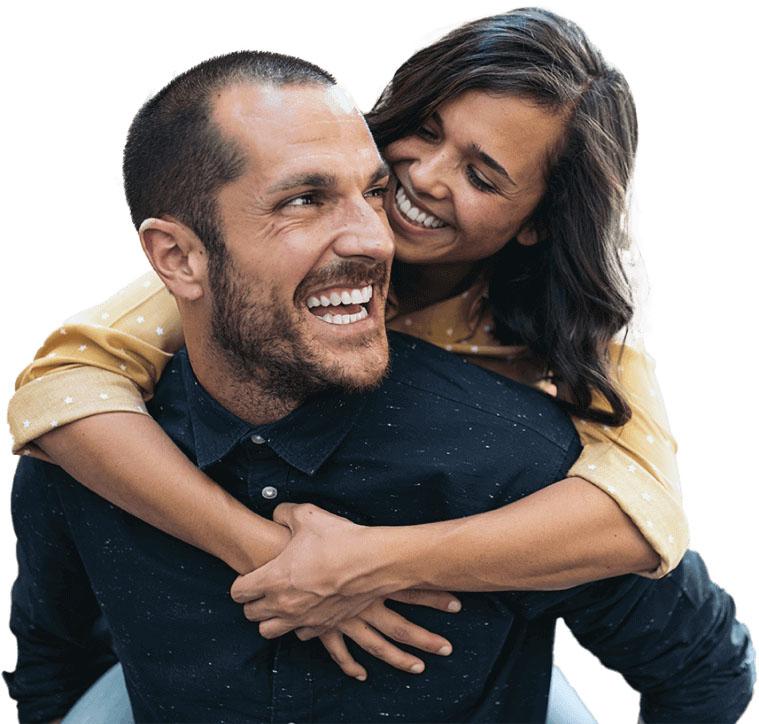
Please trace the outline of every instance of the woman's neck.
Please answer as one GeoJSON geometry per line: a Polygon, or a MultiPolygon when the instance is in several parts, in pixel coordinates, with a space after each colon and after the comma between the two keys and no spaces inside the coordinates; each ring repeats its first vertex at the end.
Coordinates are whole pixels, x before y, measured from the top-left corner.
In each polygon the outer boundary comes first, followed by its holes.
{"type": "Polygon", "coordinates": [[[410,265],[396,260],[393,264],[392,277],[393,288],[399,303],[399,314],[408,314],[454,296],[468,289],[477,277],[482,268],[482,262],[466,262],[458,264],[418,265],[410,265]]]}

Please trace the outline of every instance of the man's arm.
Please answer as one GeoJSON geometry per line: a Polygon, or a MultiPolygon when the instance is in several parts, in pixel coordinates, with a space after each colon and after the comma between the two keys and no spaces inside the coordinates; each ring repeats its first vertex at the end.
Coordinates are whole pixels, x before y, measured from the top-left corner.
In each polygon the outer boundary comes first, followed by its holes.
{"type": "Polygon", "coordinates": [[[106,670],[116,662],[107,630],[102,624],[101,613],[78,554],[68,533],[68,528],[56,491],[57,477],[64,475],[59,469],[41,462],[25,458],[19,463],[13,487],[12,507],[14,526],[18,540],[17,549],[19,572],[12,594],[11,629],[17,639],[18,655],[16,671],[4,674],[11,697],[17,700],[20,722],[46,722],[63,716],[87,688],[106,670]]]}
{"type": "Polygon", "coordinates": [[[503,594],[516,609],[529,618],[547,615],[561,616],[582,645],[593,653],[608,667],[622,673],[630,685],[641,693],[641,717],[646,724],[677,722],[736,722],[748,705],[755,680],[754,652],[748,630],[735,617],[735,607],[732,598],[712,581],[700,556],[689,550],[679,566],[662,580],[652,580],[634,576],[624,576],[565,591],[552,593],[503,594]]]}

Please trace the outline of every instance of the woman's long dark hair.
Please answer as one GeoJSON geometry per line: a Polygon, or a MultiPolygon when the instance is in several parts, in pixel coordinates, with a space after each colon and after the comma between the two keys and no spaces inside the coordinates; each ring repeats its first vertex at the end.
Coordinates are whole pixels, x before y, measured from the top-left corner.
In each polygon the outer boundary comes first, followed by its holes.
{"type": "Polygon", "coordinates": [[[541,359],[565,392],[564,406],[575,416],[621,426],[630,418],[630,408],[610,377],[609,345],[613,337],[628,326],[633,312],[630,287],[619,254],[630,245],[627,224],[628,191],[637,143],[637,123],[634,102],[624,77],[607,63],[577,25],[550,12],[529,7],[466,24],[411,57],[398,70],[366,119],[380,148],[415,132],[439,105],[470,89],[523,98],[567,117],[563,142],[548,161],[545,193],[528,222],[538,232],[539,244],[525,247],[512,240],[494,257],[490,293],[498,338],[504,343],[525,344],[541,359]],[[608,404],[592,405],[591,395],[596,390],[608,404]]]}

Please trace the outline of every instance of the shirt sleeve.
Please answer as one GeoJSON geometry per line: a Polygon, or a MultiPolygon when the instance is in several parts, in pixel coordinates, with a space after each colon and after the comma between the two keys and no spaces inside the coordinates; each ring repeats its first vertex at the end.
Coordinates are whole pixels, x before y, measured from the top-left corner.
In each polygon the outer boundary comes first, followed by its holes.
{"type": "Polygon", "coordinates": [[[754,652],[748,630],[735,617],[735,606],[732,598],[712,581],[700,556],[689,550],[677,568],[664,578],[656,580],[630,575],[601,581],[561,592],[514,594],[515,609],[530,618],[548,614],[562,617],[579,642],[598,657],[604,665],[621,673],[630,685],[641,693],[641,717],[647,724],[683,722],[735,722],[749,704],[755,680],[754,652]]]}
{"type": "MultiPolygon", "coordinates": [[[[580,477],[597,486],[612,497],[638,528],[660,557],[660,565],[647,575],[658,579],[676,567],[687,548],[689,536],[688,525],[682,502],[676,458],[676,443],[671,433],[660,390],[654,372],[654,363],[641,346],[612,345],[611,353],[621,390],[631,408],[631,420],[622,427],[612,427],[575,418],[574,422],[584,449],[567,475],[580,477]]],[[[601,408],[604,404],[595,398],[593,403],[601,408]]]]}
{"type": "Polygon", "coordinates": [[[183,343],[181,323],[175,301],[157,276],[151,272],[136,280],[105,302],[72,317],[48,337],[31,364],[19,376],[16,382],[16,392],[9,404],[8,417],[15,452],[23,451],[35,439],[51,429],[97,413],[123,411],[146,413],[143,402],[152,396],[155,385],[167,363],[183,343]]]}
{"type": "Polygon", "coordinates": [[[18,702],[19,720],[23,722],[46,722],[63,716],[81,695],[99,676],[116,662],[102,615],[71,537],[56,490],[64,473],[58,468],[36,460],[25,458],[19,464],[13,488],[12,511],[17,538],[18,575],[12,590],[11,629],[17,640],[18,653],[15,671],[3,673],[11,697],[18,702]]]}

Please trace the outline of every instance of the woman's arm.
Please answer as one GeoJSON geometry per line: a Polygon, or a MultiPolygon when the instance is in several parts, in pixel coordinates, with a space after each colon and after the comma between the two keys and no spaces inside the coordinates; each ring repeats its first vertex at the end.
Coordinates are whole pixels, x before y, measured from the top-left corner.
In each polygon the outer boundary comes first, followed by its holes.
{"type": "Polygon", "coordinates": [[[247,618],[261,622],[261,634],[271,638],[302,627],[318,627],[341,615],[345,602],[358,595],[384,596],[390,591],[414,588],[468,591],[557,590],[603,578],[655,568],[659,559],[612,498],[583,479],[570,477],[502,508],[454,520],[407,526],[360,526],[312,505],[282,504],[275,509],[274,519],[290,528],[293,536],[281,555],[263,568],[237,579],[232,589],[233,599],[244,604],[247,618]],[[317,545],[320,566],[310,565],[317,545]],[[328,593],[317,597],[309,593],[315,590],[328,593]]]}
{"type": "Polygon", "coordinates": [[[174,444],[153,419],[145,415],[115,412],[87,417],[50,432],[38,439],[37,444],[49,457],[92,491],[133,515],[173,536],[199,548],[222,560],[237,572],[248,572],[271,560],[283,549],[290,536],[283,527],[254,513],[201,472],[174,444]]]}
{"type": "MultiPolygon", "coordinates": [[[[629,525],[633,525],[657,554],[659,564],[647,572],[637,570],[643,575],[659,578],[676,567],[687,549],[689,534],[687,521],[682,502],[676,456],[676,443],[670,431],[666,412],[654,370],[654,362],[646,353],[642,345],[615,345],[609,350],[618,385],[631,407],[632,417],[622,428],[616,428],[574,419],[584,449],[568,474],[584,479],[612,498],[625,513],[629,525]]],[[[602,400],[594,399],[595,405],[602,406],[602,400]]]]}
{"type": "MultiPolygon", "coordinates": [[[[333,530],[336,518],[312,506],[311,516],[298,515],[298,531],[281,558],[289,568],[291,580],[303,574],[313,577],[308,583],[335,592],[334,606],[340,606],[341,595],[364,590],[379,592],[406,585],[455,590],[538,590],[566,588],[600,578],[629,573],[658,577],[677,565],[687,545],[688,530],[679,492],[674,444],[653,370],[653,362],[642,350],[616,347],[612,348],[612,358],[618,361],[619,382],[632,408],[632,420],[621,429],[575,420],[585,448],[570,472],[573,476],[498,510],[458,520],[410,527],[364,528],[348,523],[333,540],[326,531],[333,530]],[[336,565],[320,568],[317,581],[313,573],[297,572],[312,526],[325,527],[318,538],[329,548],[322,559],[336,565]]],[[[288,629],[277,619],[277,598],[286,599],[294,592],[271,582],[278,579],[278,561],[255,574],[237,580],[233,592],[241,603],[264,595],[268,600],[246,605],[247,615],[254,620],[267,620],[262,629],[281,633],[288,629]]],[[[330,614],[328,599],[311,599],[312,611],[304,603],[301,615],[288,621],[296,626],[311,625],[330,614]]]]}

